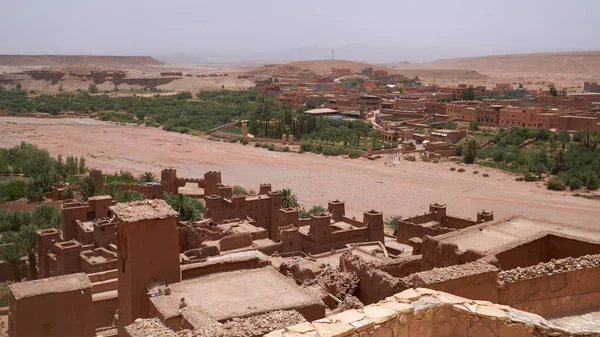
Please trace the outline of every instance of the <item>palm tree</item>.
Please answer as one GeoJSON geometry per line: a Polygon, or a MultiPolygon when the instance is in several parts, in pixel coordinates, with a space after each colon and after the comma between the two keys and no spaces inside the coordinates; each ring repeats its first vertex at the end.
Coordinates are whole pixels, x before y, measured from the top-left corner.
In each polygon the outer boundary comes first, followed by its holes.
{"type": "Polygon", "coordinates": [[[186,221],[194,221],[202,217],[202,213],[204,212],[204,205],[198,200],[183,194],[172,194],[164,193],[164,200],[176,211],[180,214],[181,220],[186,221]]]}
{"type": "Polygon", "coordinates": [[[139,176],[139,180],[142,182],[156,182],[157,180],[156,176],[151,172],[145,172],[139,176]]]}
{"type": "Polygon", "coordinates": [[[121,191],[119,187],[114,183],[106,183],[102,189],[102,193],[108,195],[109,195],[114,198],[116,198],[121,191]]]}
{"type": "Polygon", "coordinates": [[[396,215],[392,216],[390,216],[386,218],[384,222],[386,227],[387,227],[393,230],[393,235],[397,235],[398,225],[398,223],[402,218],[403,217],[396,215]]]}
{"type": "Polygon", "coordinates": [[[12,266],[14,280],[17,282],[21,282],[22,279],[21,274],[19,267],[20,267],[21,259],[24,253],[22,247],[15,243],[11,243],[0,246],[0,260],[4,261],[12,266]]]}
{"type": "Polygon", "coordinates": [[[28,276],[28,280],[33,280],[37,279],[37,262],[36,255],[38,239],[36,231],[36,227],[32,225],[28,225],[20,228],[18,238],[16,244],[21,246],[23,251],[27,255],[29,267],[28,276]]]}
{"type": "Polygon", "coordinates": [[[100,191],[100,186],[95,180],[88,176],[87,176],[82,179],[80,183],[79,192],[85,200],[86,200],[91,197],[97,195],[100,191]]]}
{"type": "Polygon", "coordinates": [[[144,200],[144,198],[142,194],[136,191],[130,190],[128,190],[118,191],[114,198],[116,202],[121,203],[129,202],[134,201],[144,200]]]}
{"type": "Polygon", "coordinates": [[[281,200],[281,204],[282,208],[298,207],[297,197],[294,195],[291,189],[287,188],[288,189],[282,189],[280,192],[281,200]]]}

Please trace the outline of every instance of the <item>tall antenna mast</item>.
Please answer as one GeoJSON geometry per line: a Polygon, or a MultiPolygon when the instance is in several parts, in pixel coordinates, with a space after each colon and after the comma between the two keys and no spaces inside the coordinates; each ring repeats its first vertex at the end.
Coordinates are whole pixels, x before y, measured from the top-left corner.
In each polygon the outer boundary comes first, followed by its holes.
{"type": "Polygon", "coordinates": [[[332,49],[332,60],[334,60],[334,49],[332,49]]]}

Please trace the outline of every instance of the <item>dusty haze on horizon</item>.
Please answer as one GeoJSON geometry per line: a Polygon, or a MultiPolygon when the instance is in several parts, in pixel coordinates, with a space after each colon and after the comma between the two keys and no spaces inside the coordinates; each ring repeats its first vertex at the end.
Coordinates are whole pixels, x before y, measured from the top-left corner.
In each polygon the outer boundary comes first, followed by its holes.
{"type": "Polygon", "coordinates": [[[600,10],[600,1],[594,0],[490,0],[484,1],[410,0],[361,0],[254,1],[233,0],[207,1],[107,0],[100,2],[65,0],[0,1],[0,29],[3,33],[0,54],[55,54],[150,55],[165,59],[216,62],[274,60],[329,59],[334,48],[336,58],[375,62],[421,62],[450,57],[542,52],[600,50],[600,38],[594,34],[600,30],[600,21],[595,17],[600,10]]]}

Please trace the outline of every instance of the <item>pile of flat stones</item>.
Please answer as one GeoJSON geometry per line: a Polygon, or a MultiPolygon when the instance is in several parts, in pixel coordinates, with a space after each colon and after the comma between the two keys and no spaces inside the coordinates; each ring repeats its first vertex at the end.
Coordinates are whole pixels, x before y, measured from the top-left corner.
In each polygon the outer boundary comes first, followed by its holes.
{"type": "Polygon", "coordinates": [[[596,267],[600,267],[600,254],[594,255],[587,255],[576,258],[569,257],[562,259],[552,259],[551,261],[523,268],[519,267],[499,273],[499,280],[510,283],[522,280],[551,275],[571,271],[596,267]]]}

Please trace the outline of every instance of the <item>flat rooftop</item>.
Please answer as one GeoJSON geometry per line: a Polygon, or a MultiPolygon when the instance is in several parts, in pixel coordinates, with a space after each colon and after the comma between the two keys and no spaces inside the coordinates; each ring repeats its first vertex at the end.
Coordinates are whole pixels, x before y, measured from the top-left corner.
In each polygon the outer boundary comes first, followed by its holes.
{"type": "Polygon", "coordinates": [[[247,221],[243,220],[244,221],[234,222],[230,223],[220,224],[216,226],[219,230],[224,231],[230,230],[234,233],[245,233],[256,234],[262,232],[266,232],[265,228],[258,227],[251,224],[247,221]]]}
{"type": "Polygon", "coordinates": [[[517,216],[509,219],[505,219],[471,227],[451,234],[442,235],[439,241],[443,243],[453,243],[457,245],[460,250],[465,251],[469,249],[485,252],[489,252],[508,244],[544,232],[551,232],[568,236],[586,239],[600,240],[600,231],[596,231],[573,226],[526,218],[521,216],[517,216]]]}
{"type": "Polygon", "coordinates": [[[180,298],[185,298],[188,307],[204,311],[217,320],[222,321],[237,317],[244,317],[276,310],[282,310],[299,309],[314,306],[324,306],[321,300],[310,295],[301,288],[295,284],[293,280],[287,278],[271,267],[267,267],[258,269],[219,273],[170,285],[172,295],[152,297],[151,301],[161,314],[167,318],[176,317],[179,313],[180,298]]]}
{"type": "Polygon", "coordinates": [[[90,289],[92,285],[85,273],[77,273],[55,277],[11,284],[9,287],[14,296],[17,300],[29,297],[33,297],[41,295],[63,293],[90,289]]]}
{"type": "Polygon", "coordinates": [[[121,221],[128,222],[134,222],[153,219],[164,219],[170,217],[176,217],[180,214],[177,212],[163,200],[159,199],[154,200],[145,200],[126,203],[121,203],[108,207],[121,221]]]}

